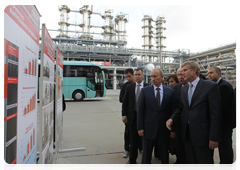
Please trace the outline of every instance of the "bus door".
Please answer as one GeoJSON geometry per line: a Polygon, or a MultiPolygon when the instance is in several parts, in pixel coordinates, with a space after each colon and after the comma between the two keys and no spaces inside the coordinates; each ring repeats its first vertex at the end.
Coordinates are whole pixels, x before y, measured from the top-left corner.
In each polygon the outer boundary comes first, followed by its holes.
{"type": "Polygon", "coordinates": [[[97,70],[99,71],[95,72],[95,76],[96,88],[96,97],[103,97],[104,93],[104,88],[105,82],[103,82],[103,71],[101,70],[97,70]]]}
{"type": "Polygon", "coordinates": [[[86,82],[87,88],[86,93],[88,94],[86,94],[88,98],[94,98],[96,95],[96,91],[95,84],[96,86],[94,75],[94,73],[90,72],[88,72],[86,76],[86,82]]]}

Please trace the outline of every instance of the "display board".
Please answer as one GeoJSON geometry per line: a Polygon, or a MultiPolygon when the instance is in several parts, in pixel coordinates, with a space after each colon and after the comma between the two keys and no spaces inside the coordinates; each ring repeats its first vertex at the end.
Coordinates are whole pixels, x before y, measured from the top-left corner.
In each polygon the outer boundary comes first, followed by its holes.
{"type": "Polygon", "coordinates": [[[40,15],[35,6],[29,5],[8,5],[4,11],[4,85],[4,155],[6,163],[15,164],[13,163],[22,164],[35,164],[37,155],[37,134],[36,136],[37,128],[37,102],[36,98],[38,83],[38,73],[37,64],[39,49],[39,39],[40,15]]]}
{"type": "Polygon", "coordinates": [[[41,127],[40,134],[42,138],[40,146],[40,163],[45,164],[51,164],[54,162],[53,147],[53,126],[54,112],[53,114],[54,108],[54,73],[55,51],[55,47],[45,25],[43,23],[42,27],[41,60],[41,65],[40,86],[40,113],[42,118],[40,122],[41,127]]]}
{"type": "Polygon", "coordinates": [[[55,106],[55,121],[56,119],[55,128],[55,154],[56,154],[55,158],[57,159],[62,143],[63,139],[63,102],[62,93],[63,71],[63,56],[59,48],[57,48],[56,53],[57,54],[56,61],[56,80],[55,97],[56,101],[55,106]]]}

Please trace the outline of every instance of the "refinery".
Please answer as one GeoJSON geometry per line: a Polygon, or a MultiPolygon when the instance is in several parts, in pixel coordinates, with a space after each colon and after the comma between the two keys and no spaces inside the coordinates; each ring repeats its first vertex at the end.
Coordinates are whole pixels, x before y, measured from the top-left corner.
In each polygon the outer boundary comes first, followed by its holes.
{"type": "Polygon", "coordinates": [[[165,85],[167,85],[166,79],[170,74],[174,74],[184,61],[196,61],[200,65],[201,73],[207,77],[208,67],[217,66],[221,69],[222,77],[233,85],[236,80],[236,43],[233,43],[211,49],[197,53],[190,53],[190,49],[179,49],[172,51],[166,51],[167,44],[165,42],[166,37],[165,32],[166,28],[165,24],[167,21],[165,17],[161,15],[154,17],[150,15],[142,15],[142,26],[143,34],[141,36],[143,41],[142,48],[127,48],[127,33],[126,26],[129,22],[129,14],[118,11],[115,16],[112,9],[106,9],[100,12],[93,10],[93,5],[85,5],[78,9],[71,9],[66,5],[59,5],[58,8],[60,17],[58,30],[49,29],[49,31],[53,31],[57,32],[57,36],[51,38],[55,44],[62,52],[65,61],[86,61],[101,65],[105,73],[106,81],[106,87],[109,89],[119,89],[122,83],[126,81],[123,73],[126,68],[141,68],[144,70],[145,80],[148,84],[150,81],[150,73],[153,68],[161,68],[164,72],[165,85]],[[76,22],[71,22],[69,19],[69,13],[76,13],[82,17],[76,22]],[[95,24],[91,19],[94,14],[100,16],[104,24],[103,25],[95,24]],[[73,26],[77,28],[78,31],[69,30],[69,26],[73,26]],[[99,32],[92,32],[92,28],[98,28],[99,32]]]}

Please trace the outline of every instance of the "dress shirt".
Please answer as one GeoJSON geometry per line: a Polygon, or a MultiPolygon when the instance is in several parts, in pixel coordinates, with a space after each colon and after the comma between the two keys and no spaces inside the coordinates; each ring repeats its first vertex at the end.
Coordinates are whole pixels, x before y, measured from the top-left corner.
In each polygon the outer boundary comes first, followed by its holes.
{"type": "MultiPolygon", "coordinates": [[[[138,83],[136,81],[135,94],[136,96],[137,93],[138,83]]],[[[140,92],[141,90],[142,89],[144,85],[143,81],[139,84],[142,85],[138,88],[140,88],[140,92]]]]}
{"type": "Polygon", "coordinates": [[[221,79],[221,76],[216,83],[218,84],[221,79]]]}
{"type": "Polygon", "coordinates": [[[162,84],[158,87],[157,87],[154,85],[153,84],[154,88],[154,93],[156,98],[157,94],[157,92],[156,88],[159,88],[161,89],[159,90],[160,94],[160,107],[162,102],[163,96],[163,85],[162,84]]]}
{"type": "MultiPolygon", "coordinates": [[[[192,88],[192,97],[193,95],[195,90],[198,83],[200,79],[198,76],[191,84],[193,85],[192,88]]],[[[188,82],[189,86],[190,87],[190,82],[188,82]]],[[[190,89],[190,88],[188,90],[188,94],[190,89]]]]}

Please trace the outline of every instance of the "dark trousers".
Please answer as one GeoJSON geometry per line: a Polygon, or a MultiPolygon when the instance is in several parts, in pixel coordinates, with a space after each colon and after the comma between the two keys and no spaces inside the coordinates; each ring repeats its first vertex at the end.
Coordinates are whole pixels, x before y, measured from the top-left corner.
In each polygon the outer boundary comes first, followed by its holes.
{"type": "Polygon", "coordinates": [[[161,163],[164,164],[169,164],[169,155],[168,151],[169,143],[169,133],[168,133],[163,136],[163,135],[159,133],[159,129],[156,138],[153,140],[148,139],[143,136],[143,149],[142,164],[150,164],[151,162],[153,148],[156,143],[155,149],[158,149],[158,153],[161,159],[161,163]],[[156,142],[157,140],[157,144],[156,142]]]}
{"type": "Polygon", "coordinates": [[[186,138],[184,142],[186,158],[186,163],[189,164],[214,164],[213,157],[214,150],[212,150],[208,147],[210,146],[203,147],[197,146],[192,142],[190,133],[189,129],[189,125],[187,128],[186,138]]]}
{"type": "Polygon", "coordinates": [[[130,134],[129,125],[127,122],[125,125],[124,140],[124,147],[125,151],[129,151],[128,152],[130,151],[129,145],[130,147],[130,134]]]}
{"type": "Polygon", "coordinates": [[[221,142],[219,144],[219,148],[218,146],[220,159],[220,164],[232,164],[233,162],[233,157],[232,140],[232,134],[233,132],[231,128],[223,128],[221,134],[221,142]]]}
{"type": "Polygon", "coordinates": [[[186,157],[185,152],[184,143],[181,138],[181,134],[179,133],[178,132],[176,139],[175,137],[177,147],[177,151],[176,155],[177,159],[176,163],[179,164],[186,164],[186,157]]]}
{"type": "Polygon", "coordinates": [[[141,138],[138,134],[137,125],[137,114],[135,111],[135,114],[132,124],[129,124],[130,136],[130,148],[129,161],[134,162],[136,162],[136,160],[138,156],[138,149],[141,150],[142,150],[142,136],[141,138]]]}

